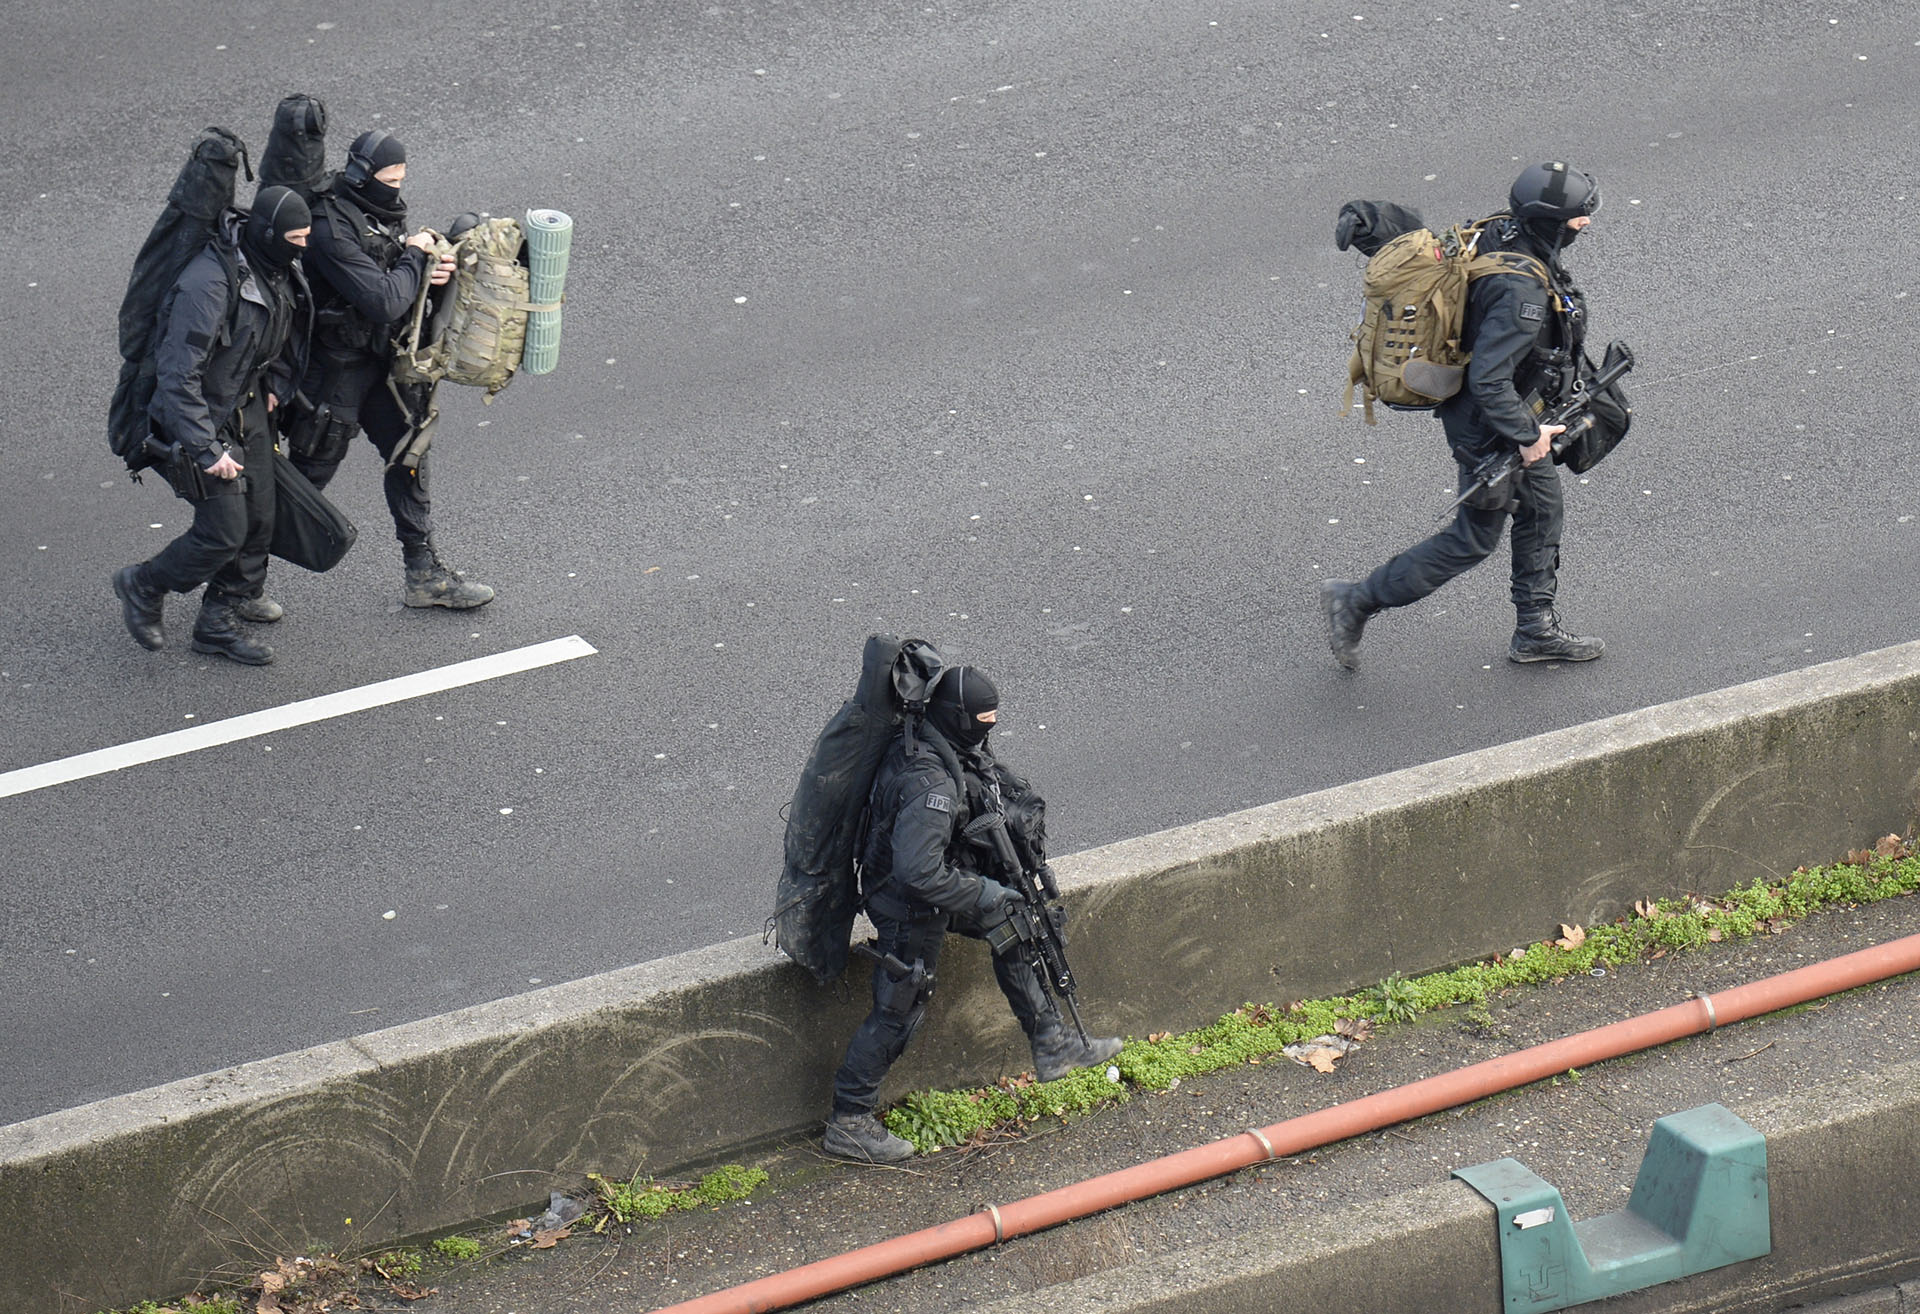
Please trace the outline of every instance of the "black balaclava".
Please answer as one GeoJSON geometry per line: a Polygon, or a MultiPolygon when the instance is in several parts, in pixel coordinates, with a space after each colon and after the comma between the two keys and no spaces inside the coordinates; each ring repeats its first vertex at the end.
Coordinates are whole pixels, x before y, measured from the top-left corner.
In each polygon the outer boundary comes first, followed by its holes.
{"type": "Polygon", "coordinates": [[[348,151],[348,171],[357,171],[356,157],[369,160],[364,180],[348,185],[368,207],[384,217],[399,219],[404,217],[406,208],[397,187],[379,181],[374,175],[384,168],[407,161],[405,147],[393,134],[380,130],[368,130],[355,139],[348,151]]]}
{"type": "Polygon", "coordinates": [[[962,666],[948,671],[942,675],[929,702],[926,719],[955,749],[965,751],[983,748],[993,724],[977,721],[978,714],[999,708],[999,696],[993,683],[982,671],[970,666],[962,666]]]}
{"type": "Polygon", "coordinates": [[[265,273],[284,271],[302,254],[303,248],[287,240],[286,233],[311,226],[311,215],[308,205],[297,193],[286,187],[272,186],[262,188],[257,192],[242,230],[241,243],[250,263],[265,273]]]}
{"type": "Polygon", "coordinates": [[[1573,245],[1581,230],[1570,227],[1567,221],[1554,219],[1530,219],[1521,222],[1520,226],[1543,256],[1551,261],[1557,261],[1558,256],[1573,245]]]}

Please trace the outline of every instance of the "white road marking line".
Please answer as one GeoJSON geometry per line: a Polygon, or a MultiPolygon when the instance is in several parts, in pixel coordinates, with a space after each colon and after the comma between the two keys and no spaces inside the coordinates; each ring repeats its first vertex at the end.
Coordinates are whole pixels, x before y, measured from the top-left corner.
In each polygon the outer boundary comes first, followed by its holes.
{"type": "Polygon", "coordinates": [[[591,655],[598,651],[578,635],[549,641],[201,725],[0,774],[0,798],[7,797],[323,720],[591,655]]]}

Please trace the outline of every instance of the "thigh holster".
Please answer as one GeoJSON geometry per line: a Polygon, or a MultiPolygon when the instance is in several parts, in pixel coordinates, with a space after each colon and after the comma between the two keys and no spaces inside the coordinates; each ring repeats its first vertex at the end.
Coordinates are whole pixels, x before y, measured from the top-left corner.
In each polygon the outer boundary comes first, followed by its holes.
{"type": "Polygon", "coordinates": [[[890,1022],[909,1032],[915,1028],[923,1015],[934,991],[935,976],[920,959],[915,959],[903,974],[883,963],[876,966],[873,993],[875,1009],[890,1022]]]}

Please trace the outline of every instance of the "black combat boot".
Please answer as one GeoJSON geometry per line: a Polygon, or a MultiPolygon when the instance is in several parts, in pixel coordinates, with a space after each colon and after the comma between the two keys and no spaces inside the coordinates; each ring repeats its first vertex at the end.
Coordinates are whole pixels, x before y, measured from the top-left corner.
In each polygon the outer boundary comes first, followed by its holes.
{"type": "Polygon", "coordinates": [[[233,606],[234,614],[242,621],[259,624],[270,624],[280,621],[285,613],[281,604],[264,596],[236,600],[233,606]]]}
{"type": "Polygon", "coordinates": [[[1509,649],[1508,660],[1518,663],[1550,661],[1584,662],[1599,658],[1604,652],[1604,642],[1596,637],[1570,634],[1562,627],[1555,611],[1548,609],[1540,612],[1521,613],[1509,649]]]}
{"type": "Polygon", "coordinates": [[[143,563],[122,568],[113,577],[112,586],[117,597],[122,601],[124,625],[135,641],[148,650],[160,650],[164,645],[163,618],[164,590],[148,584],[143,563]]]}
{"type": "Polygon", "coordinates": [[[1121,1051],[1122,1041],[1118,1038],[1095,1038],[1083,1043],[1079,1035],[1056,1022],[1036,1032],[1031,1039],[1036,1076],[1041,1081],[1052,1081],[1079,1069],[1106,1063],[1121,1051]]]}
{"type": "Polygon", "coordinates": [[[1365,624],[1373,613],[1362,606],[1356,599],[1357,587],[1349,581],[1326,580],[1319,585],[1321,601],[1327,624],[1330,649],[1336,660],[1344,669],[1357,669],[1359,662],[1359,646],[1365,624]]]}
{"type": "Polygon", "coordinates": [[[830,1155],[859,1162],[894,1163],[912,1157],[916,1152],[911,1143],[890,1133],[874,1113],[834,1112],[827,1121],[823,1138],[823,1148],[830,1155]]]}
{"type": "Polygon", "coordinates": [[[253,639],[238,627],[233,600],[205,595],[193,630],[191,646],[197,652],[223,656],[240,663],[251,665],[267,665],[275,659],[270,647],[253,639]]]}
{"type": "Polygon", "coordinates": [[[443,564],[430,544],[404,546],[405,574],[404,605],[415,608],[442,607],[458,610],[480,607],[493,599],[495,591],[488,586],[468,581],[458,572],[443,564]]]}

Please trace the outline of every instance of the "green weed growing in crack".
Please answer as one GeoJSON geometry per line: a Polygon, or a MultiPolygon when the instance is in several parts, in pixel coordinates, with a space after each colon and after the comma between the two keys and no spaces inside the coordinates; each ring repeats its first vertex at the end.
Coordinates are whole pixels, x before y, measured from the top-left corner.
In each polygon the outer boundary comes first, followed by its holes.
{"type": "Polygon", "coordinates": [[[1413,1021],[1422,1010],[1422,999],[1419,991],[1402,974],[1395,972],[1380,982],[1367,993],[1367,997],[1376,1007],[1375,1016],[1388,1022],[1405,1023],[1413,1021]]]}
{"type": "Polygon", "coordinates": [[[484,1248],[478,1240],[464,1236],[449,1236],[436,1239],[432,1244],[434,1249],[445,1258],[457,1262],[470,1262],[480,1257],[484,1248]]]}
{"type": "Polygon", "coordinates": [[[747,1198],[769,1179],[766,1171],[728,1163],[692,1184],[663,1184],[640,1174],[625,1183],[596,1174],[587,1175],[599,1201],[613,1221],[624,1224],[640,1219],[658,1219],[669,1212],[718,1205],[747,1198]]]}

